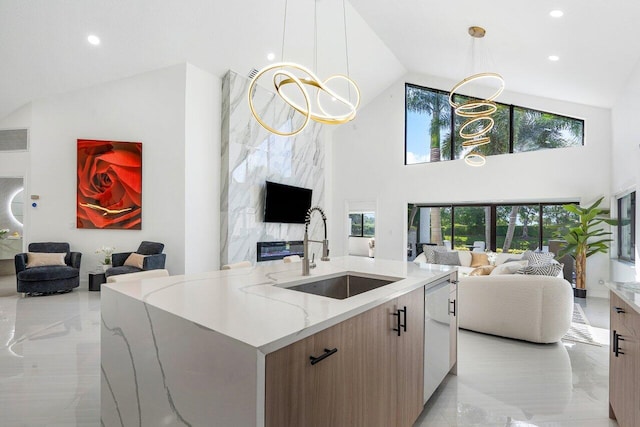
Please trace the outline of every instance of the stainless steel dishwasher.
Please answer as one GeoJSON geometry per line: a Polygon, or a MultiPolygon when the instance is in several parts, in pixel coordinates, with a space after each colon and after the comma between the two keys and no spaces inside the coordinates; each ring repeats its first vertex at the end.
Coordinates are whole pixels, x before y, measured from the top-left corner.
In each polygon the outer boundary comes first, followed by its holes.
{"type": "Polygon", "coordinates": [[[424,344],[424,402],[426,402],[449,372],[450,366],[450,321],[449,308],[450,280],[446,279],[425,290],[425,324],[424,331],[425,335],[424,344]]]}

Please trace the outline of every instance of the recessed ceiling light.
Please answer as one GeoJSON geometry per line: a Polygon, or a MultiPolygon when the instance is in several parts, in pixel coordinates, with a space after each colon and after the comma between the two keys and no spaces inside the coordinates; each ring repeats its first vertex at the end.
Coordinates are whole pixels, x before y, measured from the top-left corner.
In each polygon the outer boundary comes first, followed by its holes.
{"type": "Polygon", "coordinates": [[[547,58],[551,61],[558,61],[560,59],[559,56],[555,55],[551,55],[547,58]]]}
{"type": "Polygon", "coordinates": [[[272,52],[271,52],[267,54],[267,60],[269,61],[273,61],[275,58],[275,54],[272,52]]]}
{"type": "Polygon", "coordinates": [[[100,38],[97,36],[92,34],[87,37],[88,42],[93,45],[96,46],[100,44],[100,38]]]}
{"type": "Polygon", "coordinates": [[[550,16],[556,18],[562,17],[563,15],[564,14],[562,10],[553,10],[550,12],[550,16]]]}

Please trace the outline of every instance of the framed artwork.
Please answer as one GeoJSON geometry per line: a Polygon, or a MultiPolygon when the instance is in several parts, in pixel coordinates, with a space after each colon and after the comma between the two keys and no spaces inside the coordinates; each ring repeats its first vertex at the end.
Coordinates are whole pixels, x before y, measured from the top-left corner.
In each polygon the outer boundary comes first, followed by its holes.
{"type": "Polygon", "coordinates": [[[77,228],[88,229],[130,229],[141,230],[142,190],[142,142],[123,142],[77,139],[77,228]]]}

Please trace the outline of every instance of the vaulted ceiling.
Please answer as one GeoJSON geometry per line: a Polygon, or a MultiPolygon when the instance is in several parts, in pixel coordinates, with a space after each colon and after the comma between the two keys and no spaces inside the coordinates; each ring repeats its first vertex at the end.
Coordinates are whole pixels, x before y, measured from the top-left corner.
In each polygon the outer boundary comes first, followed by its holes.
{"type": "Polygon", "coordinates": [[[293,0],[288,2],[286,33],[283,44],[283,21],[285,0],[134,0],[55,0],[0,0],[0,117],[35,99],[137,74],[183,62],[189,62],[220,77],[229,69],[245,74],[268,64],[267,53],[274,52],[278,61],[284,44],[284,59],[309,64],[322,77],[348,70],[360,86],[365,104],[408,71],[459,80],[484,61],[506,78],[508,90],[610,108],[640,59],[640,37],[636,37],[634,24],[640,16],[640,2],[616,0],[609,2],[558,0],[519,2],[504,0],[458,0],[454,1],[396,0],[350,0],[346,3],[349,56],[345,55],[342,0],[293,0]],[[487,28],[487,36],[479,42],[483,50],[476,50],[476,60],[471,59],[471,39],[466,31],[472,24],[487,28]],[[92,32],[102,39],[100,46],[91,46],[86,39],[92,32]],[[552,9],[563,9],[564,17],[554,19],[548,15],[552,9]],[[317,42],[314,42],[314,3],[317,9],[317,42]],[[549,62],[548,55],[559,55],[560,61],[549,62]]]}

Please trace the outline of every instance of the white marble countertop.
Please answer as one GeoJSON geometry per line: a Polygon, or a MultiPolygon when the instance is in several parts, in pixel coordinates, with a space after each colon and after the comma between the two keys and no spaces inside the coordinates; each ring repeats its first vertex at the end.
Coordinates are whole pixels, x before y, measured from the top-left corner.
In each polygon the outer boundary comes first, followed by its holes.
{"type": "Polygon", "coordinates": [[[311,270],[311,275],[306,277],[301,275],[302,263],[278,264],[241,269],[147,279],[118,283],[103,284],[103,289],[107,288],[161,309],[242,342],[267,354],[427,284],[448,276],[456,267],[356,257],[339,257],[327,262],[317,262],[318,267],[311,270]],[[341,300],[291,290],[286,287],[339,275],[346,272],[402,279],[388,285],[341,300]]]}
{"type": "Polygon", "coordinates": [[[640,282],[608,282],[605,284],[611,291],[615,292],[615,293],[635,310],[640,313],[640,282]]]}

